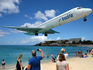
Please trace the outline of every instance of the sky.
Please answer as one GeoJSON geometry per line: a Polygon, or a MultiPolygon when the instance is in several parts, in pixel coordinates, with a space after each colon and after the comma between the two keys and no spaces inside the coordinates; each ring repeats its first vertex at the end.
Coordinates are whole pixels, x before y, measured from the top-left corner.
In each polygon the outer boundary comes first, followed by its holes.
{"type": "MultiPolygon", "coordinates": [[[[65,12],[76,7],[92,8],[91,9],[93,10],[93,0],[0,0],[0,26],[16,26],[20,27],[21,26],[25,26],[34,27],[45,22],[46,21],[47,21],[65,12]]],[[[29,35],[25,35],[24,32],[15,30],[16,29],[4,28],[0,27],[0,45],[32,45],[36,44],[40,42],[52,40],[61,40],[73,38],[81,38],[83,40],[93,40],[93,12],[91,14],[87,16],[87,20],[85,23],[83,20],[84,18],[79,19],[68,23],[54,28],[52,29],[61,33],[59,34],[48,34],[48,36],[46,37],[42,34],[37,35],[39,36],[32,35],[34,36],[29,35]]]]}

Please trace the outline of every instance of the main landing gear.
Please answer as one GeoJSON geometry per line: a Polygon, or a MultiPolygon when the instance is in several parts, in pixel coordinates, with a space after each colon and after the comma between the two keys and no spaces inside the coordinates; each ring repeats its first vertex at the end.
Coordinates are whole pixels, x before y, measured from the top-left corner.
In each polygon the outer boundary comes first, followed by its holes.
{"type": "Polygon", "coordinates": [[[36,36],[38,36],[38,33],[35,33],[36,36]]]}
{"type": "Polygon", "coordinates": [[[47,36],[47,34],[44,35],[47,36]]]}
{"type": "Polygon", "coordinates": [[[84,21],[87,21],[86,16],[84,17],[84,21]]]}

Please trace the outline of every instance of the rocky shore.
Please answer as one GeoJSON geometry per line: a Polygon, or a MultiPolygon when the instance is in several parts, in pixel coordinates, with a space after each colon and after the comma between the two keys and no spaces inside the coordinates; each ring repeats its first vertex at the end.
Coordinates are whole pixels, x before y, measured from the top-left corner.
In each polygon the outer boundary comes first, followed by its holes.
{"type": "Polygon", "coordinates": [[[49,44],[37,44],[33,46],[80,46],[89,47],[93,47],[93,45],[92,44],[88,45],[90,44],[57,44],[53,45],[49,44]]]}

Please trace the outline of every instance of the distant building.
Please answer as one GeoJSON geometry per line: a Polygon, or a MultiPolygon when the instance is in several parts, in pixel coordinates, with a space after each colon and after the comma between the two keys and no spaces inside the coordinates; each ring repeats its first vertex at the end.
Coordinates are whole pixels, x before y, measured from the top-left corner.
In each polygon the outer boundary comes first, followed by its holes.
{"type": "Polygon", "coordinates": [[[81,38],[70,38],[70,39],[65,39],[65,40],[56,40],[54,41],[54,40],[53,41],[45,41],[43,43],[52,42],[52,43],[49,44],[54,45],[54,44],[65,44],[63,42],[66,41],[65,43],[67,43],[67,44],[71,44],[72,42],[75,41],[75,43],[78,43],[81,40],[81,38]],[[54,42],[54,43],[53,43],[54,42]]]}
{"type": "Polygon", "coordinates": [[[69,41],[73,41],[71,42],[75,41],[77,43],[82,39],[80,38],[70,38],[69,41]]]}
{"type": "Polygon", "coordinates": [[[73,41],[67,41],[69,42],[65,42],[68,44],[72,44],[73,41]]]}
{"type": "Polygon", "coordinates": [[[58,43],[52,43],[49,45],[58,45],[58,43]]]}

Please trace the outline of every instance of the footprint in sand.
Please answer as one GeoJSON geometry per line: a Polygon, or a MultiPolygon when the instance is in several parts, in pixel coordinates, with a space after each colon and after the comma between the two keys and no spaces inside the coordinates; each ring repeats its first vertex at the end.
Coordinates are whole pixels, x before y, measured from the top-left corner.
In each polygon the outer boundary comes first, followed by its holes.
{"type": "Polygon", "coordinates": [[[72,67],[69,68],[72,69],[72,67]]]}

